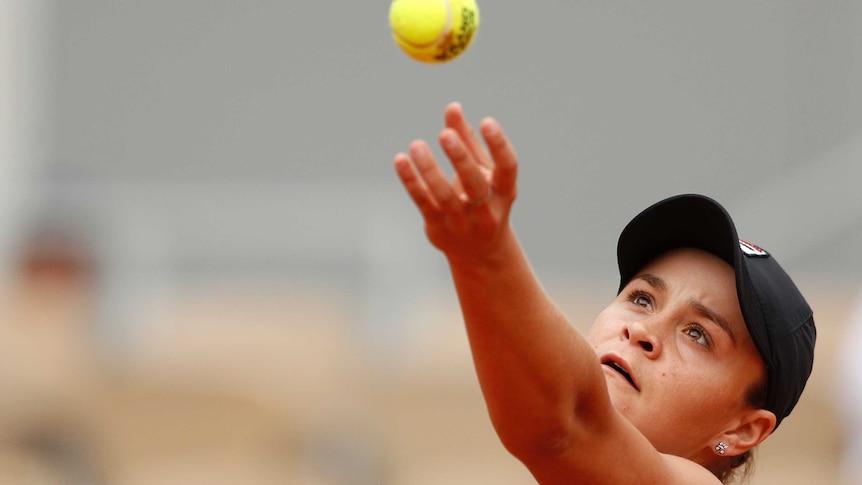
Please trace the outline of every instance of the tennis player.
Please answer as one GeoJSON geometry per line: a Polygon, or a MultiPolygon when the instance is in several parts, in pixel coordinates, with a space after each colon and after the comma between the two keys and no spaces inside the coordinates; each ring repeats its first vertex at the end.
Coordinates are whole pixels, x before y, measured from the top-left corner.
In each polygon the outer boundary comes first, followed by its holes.
{"type": "Polygon", "coordinates": [[[712,199],[698,195],[682,195],[663,200],[641,212],[623,230],[618,242],[619,293],[597,317],[586,336],[578,332],[542,290],[510,224],[509,214],[517,193],[517,156],[498,122],[491,118],[482,119],[478,135],[466,121],[460,106],[454,102],[445,109],[445,126],[437,138],[456,175],[449,180],[424,141],[416,140],[393,160],[397,175],[423,217],[428,240],[445,255],[455,284],[479,381],[493,426],[505,447],[525,464],[540,484],[679,485],[730,483],[744,474],[753,449],[773,433],[797,402],[811,372],[816,331],[811,310],[797,288],[769,252],[739,239],[734,223],[724,208],[712,199]]]}

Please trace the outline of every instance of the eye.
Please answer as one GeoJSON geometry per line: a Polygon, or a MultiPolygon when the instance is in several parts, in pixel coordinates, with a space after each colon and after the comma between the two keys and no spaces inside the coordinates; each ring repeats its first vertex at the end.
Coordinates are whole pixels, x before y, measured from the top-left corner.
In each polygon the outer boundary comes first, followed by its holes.
{"type": "Polygon", "coordinates": [[[629,301],[637,306],[641,307],[647,311],[652,312],[653,310],[653,301],[652,297],[648,294],[644,292],[635,290],[629,296],[629,301]]]}
{"type": "Polygon", "coordinates": [[[708,334],[704,328],[697,324],[693,324],[685,328],[684,333],[696,343],[704,347],[709,348],[711,345],[711,341],[708,334]]]}

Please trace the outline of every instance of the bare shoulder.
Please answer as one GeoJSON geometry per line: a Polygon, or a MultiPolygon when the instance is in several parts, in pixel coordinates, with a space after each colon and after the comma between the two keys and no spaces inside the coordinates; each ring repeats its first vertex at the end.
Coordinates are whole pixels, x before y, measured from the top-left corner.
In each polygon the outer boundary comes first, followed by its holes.
{"type": "Polygon", "coordinates": [[[524,455],[518,456],[541,485],[569,485],[573,483],[596,485],[636,484],[643,485],[723,485],[706,467],[688,459],[658,452],[648,440],[629,422],[613,411],[613,417],[601,433],[586,433],[582,440],[565,447],[557,453],[524,455]]]}
{"type": "Polygon", "coordinates": [[[671,455],[658,454],[659,456],[654,468],[642,468],[628,464],[600,470],[572,470],[565,471],[560,468],[553,470],[547,469],[530,469],[540,485],[569,485],[573,483],[580,483],[596,485],[616,485],[622,483],[636,483],[640,485],[652,484],[661,485],[722,485],[721,481],[707,469],[698,464],[687,459],[671,455]]]}
{"type": "Polygon", "coordinates": [[[692,485],[721,485],[721,481],[717,477],[704,467],[690,460],[673,455],[661,454],[667,468],[674,479],[674,483],[692,485]]]}

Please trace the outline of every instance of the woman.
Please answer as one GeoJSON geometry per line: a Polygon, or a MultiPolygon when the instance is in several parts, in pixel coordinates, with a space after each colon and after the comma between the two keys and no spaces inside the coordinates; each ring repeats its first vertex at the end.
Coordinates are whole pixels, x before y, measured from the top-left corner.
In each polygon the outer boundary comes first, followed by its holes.
{"type": "Polygon", "coordinates": [[[766,251],[738,240],[731,218],[716,202],[701,196],[680,196],[658,203],[635,218],[621,234],[617,251],[621,277],[620,293],[596,319],[587,336],[580,335],[553,304],[536,279],[510,225],[509,213],[516,196],[517,159],[498,122],[488,117],[479,124],[484,144],[466,121],[458,103],[447,106],[439,142],[456,171],[450,182],[422,140],[411,143],[409,153],[397,153],[393,164],[403,184],[423,216],[427,237],[447,258],[458,295],[480,384],[494,428],[505,447],[526,465],[540,484],[726,484],[749,458],[750,451],[770,435],[796,403],[811,371],[815,330],[811,310],[790,279],[766,251]]]}

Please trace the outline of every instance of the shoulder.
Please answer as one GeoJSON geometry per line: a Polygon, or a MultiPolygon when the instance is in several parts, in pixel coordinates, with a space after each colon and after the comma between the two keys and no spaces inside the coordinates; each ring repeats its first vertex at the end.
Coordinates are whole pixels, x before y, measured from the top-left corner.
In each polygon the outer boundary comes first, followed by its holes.
{"type": "Polygon", "coordinates": [[[659,454],[660,458],[653,468],[639,468],[628,463],[618,463],[617,466],[600,470],[566,470],[559,468],[530,469],[540,485],[569,485],[573,483],[588,483],[594,485],[616,485],[620,483],[637,483],[643,485],[653,484],[658,485],[722,485],[721,481],[707,469],[700,465],[687,459],[675,456],[659,454]]]}
{"type": "Polygon", "coordinates": [[[702,466],[690,460],[680,457],[672,455],[660,454],[669,472],[669,475],[673,477],[673,483],[695,485],[722,485],[722,482],[711,472],[702,466]]]}
{"type": "Polygon", "coordinates": [[[627,422],[623,422],[622,430],[614,430],[612,426],[603,433],[552,454],[540,454],[518,457],[530,470],[540,485],[569,485],[574,482],[595,485],[616,485],[622,483],[637,483],[641,485],[722,485],[720,480],[705,467],[688,459],[658,452],[647,439],[627,422]]]}

